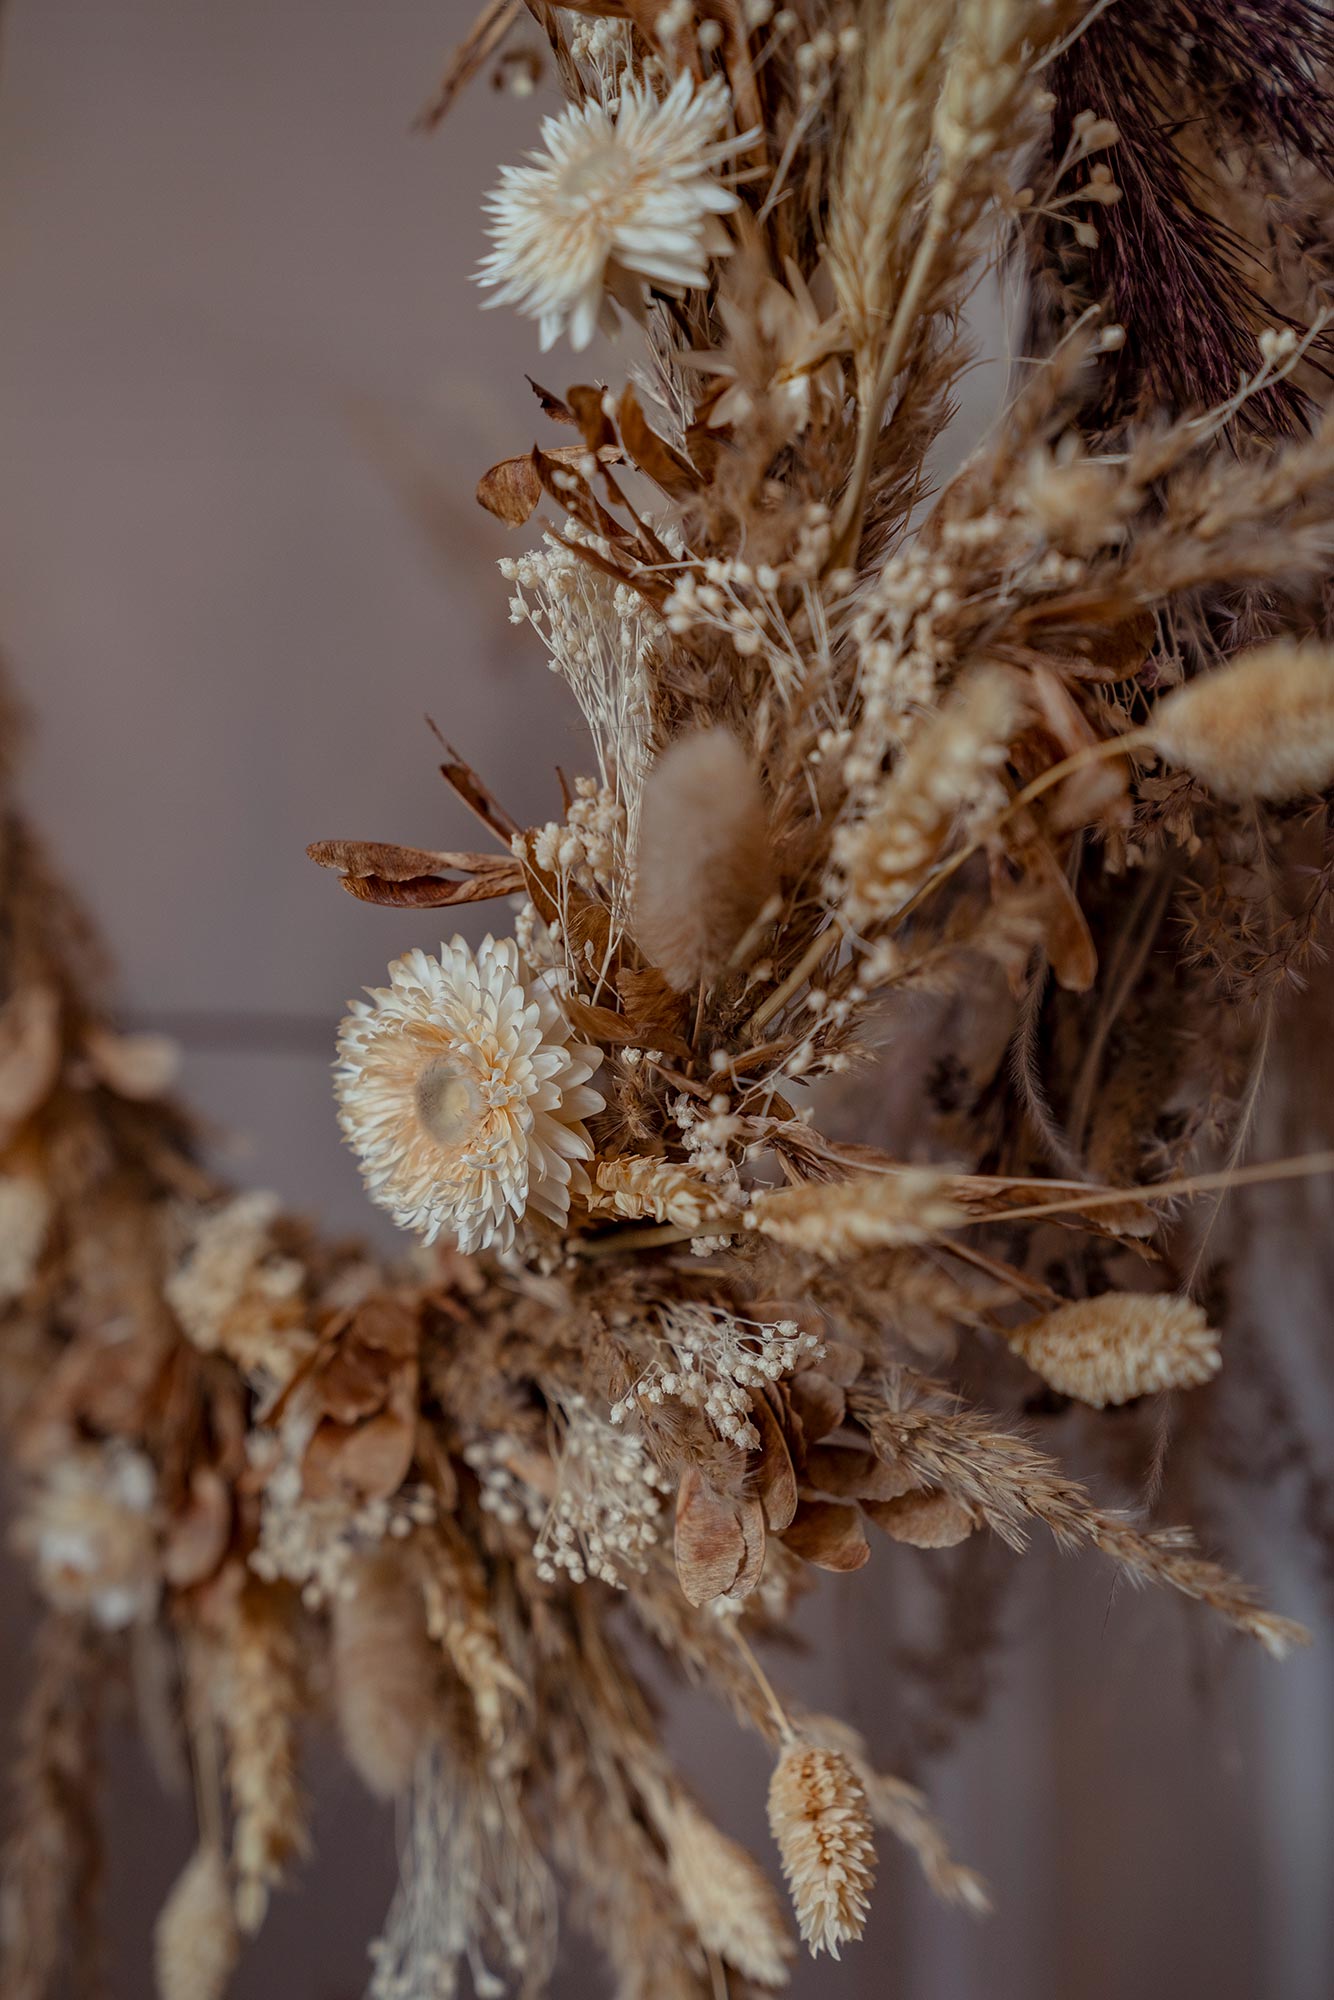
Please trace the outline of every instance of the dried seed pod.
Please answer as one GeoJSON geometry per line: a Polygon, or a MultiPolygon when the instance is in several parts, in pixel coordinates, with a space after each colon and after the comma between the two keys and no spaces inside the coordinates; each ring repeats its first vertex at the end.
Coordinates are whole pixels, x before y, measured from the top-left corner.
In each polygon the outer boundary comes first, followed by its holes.
{"type": "Polygon", "coordinates": [[[890,1500],[863,1502],[863,1509],[878,1527],[896,1541],[924,1549],[951,1547],[967,1539],[977,1525],[968,1509],[944,1490],[909,1492],[890,1500]]]}
{"type": "Polygon", "coordinates": [[[1058,1392],[1099,1408],[1162,1390],[1193,1387],[1208,1381],[1220,1367],[1218,1337],[1199,1304],[1175,1295],[1108,1293],[1094,1298],[1072,1302],[1007,1333],[1011,1346],[1040,1377],[1058,1392]]]}
{"type": "Polygon", "coordinates": [[[865,1789],[847,1758],[833,1749],[793,1741],[784,1752],[772,1776],[768,1800],[769,1825],[780,1852],[801,1934],[815,1956],[824,1948],[837,1959],[840,1944],[860,1938],[864,1927],[874,1875],[875,1859],[872,1826],[865,1789]]]}
{"type": "Polygon", "coordinates": [[[636,863],[635,926],[638,943],[678,992],[720,971],[769,897],[774,880],[767,813],[758,778],[747,752],[727,728],[718,727],[676,740],[656,762],[645,783],[636,863]]]}
{"type": "Polygon", "coordinates": [[[1277,642],[1243,654],[1224,667],[1186,683],[1157,704],[1146,733],[1161,754],[1188,769],[1221,798],[1236,801],[1258,798],[1278,802],[1322,791],[1334,781],[1334,646],[1277,642]]]}

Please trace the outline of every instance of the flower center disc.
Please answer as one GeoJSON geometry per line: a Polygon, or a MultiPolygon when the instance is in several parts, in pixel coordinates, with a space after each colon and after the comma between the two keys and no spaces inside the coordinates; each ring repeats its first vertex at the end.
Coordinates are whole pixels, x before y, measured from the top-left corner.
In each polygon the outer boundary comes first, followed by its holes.
{"type": "Polygon", "coordinates": [[[476,1128],[482,1108],[474,1083],[444,1058],[437,1058],[426,1066],[416,1083],[416,1111],[419,1122],[428,1135],[443,1148],[451,1149],[466,1143],[476,1128]]]}

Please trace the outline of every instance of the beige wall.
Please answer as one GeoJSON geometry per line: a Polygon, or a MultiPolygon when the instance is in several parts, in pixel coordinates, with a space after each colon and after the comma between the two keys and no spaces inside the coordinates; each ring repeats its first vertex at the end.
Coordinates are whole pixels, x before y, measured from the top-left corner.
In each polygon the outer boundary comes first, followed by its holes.
{"type": "MultiPolygon", "coordinates": [[[[581,767],[577,720],[532,650],[507,624],[505,588],[489,565],[503,537],[467,498],[478,471],[534,434],[523,369],[568,379],[510,315],[482,312],[466,277],[479,252],[478,201],[496,162],[529,144],[536,110],[478,89],[435,141],[408,137],[407,123],[472,9],[464,0],[13,0],[0,125],[0,631],[38,721],[28,795],[114,947],[130,1008],[185,1033],[188,1090],[219,1125],[235,1172],[351,1228],[368,1222],[334,1126],[327,1081],[330,1034],[343,1000],[410,942],[433,943],[436,924],[357,907],[303,859],[307,839],[338,833],[454,845],[468,832],[436,776],[427,711],[525,814],[553,806],[552,764],[581,767]],[[400,491],[412,460],[441,483],[433,536],[409,518],[400,491]]],[[[988,1717],[929,1778],[963,1853],[996,1880],[1003,1912],[986,1927],[934,1911],[900,1855],[888,1851],[870,1946],[801,1973],[797,1994],[907,2000],[1322,2000],[1333,1988],[1329,1652],[1281,1670],[1248,1659],[1218,1685],[1225,1646],[1174,1607],[1109,1592],[1106,1574],[1043,1559],[1009,1604],[1012,1646],[988,1717]]],[[[283,1898],[237,1986],[238,1999],[351,2000],[392,1878],[392,1829],[342,1772],[320,1767],[317,1861],[303,1896],[283,1898]]],[[[923,1598],[923,1567],[900,1550],[820,1593],[810,1621],[820,1658],[794,1664],[789,1678],[883,1734],[887,1665],[923,1598]]],[[[119,2000],[148,1992],[144,1937],[186,1838],[179,1806],[164,1811],[135,1754],[121,1746],[111,1876],[119,2000]]],[[[698,1703],[681,1702],[671,1727],[720,1817],[763,1849],[763,1760],[698,1703]]],[[[1283,1511],[1250,1537],[1247,1556],[1289,1609],[1312,1609],[1283,1511]]],[[[0,1635],[6,1690],[21,1676],[18,1612],[0,1635]]],[[[577,1964],[563,2000],[591,1991],[577,1964]]]]}

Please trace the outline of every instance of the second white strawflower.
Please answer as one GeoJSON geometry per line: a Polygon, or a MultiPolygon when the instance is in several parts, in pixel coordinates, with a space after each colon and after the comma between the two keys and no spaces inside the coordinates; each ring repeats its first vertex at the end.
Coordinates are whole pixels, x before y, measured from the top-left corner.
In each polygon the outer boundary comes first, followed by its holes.
{"type": "Polygon", "coordinates": [[[335,1078],[343,1132],[359,1157],[369,1194],[400,1224],[432,1242],[442,1237],[466,1253],[512,1246],[517,1223],[530,1209],[561,1227],[568,1220],[571,1191],[587,1191],[584,1166],[593,1153],[584,1120],[603,1109],[604,1099],[589,1082],[600,1062],[599,1051],[578,1043],[553,993],[522,965],[515,942],[486,937],[475,955],[461,937],[442,945],[439,960],[415,949],[389,966],[390,987],[369,990],[369,1002],[354,1002],[340,1032],[335,1078]]]}
{"type": "Polygon", "coordinates": [[[565,329],[575,350],[586,348],[598,327],[614,328],[613,298],[634,313],[641,309],[646,284],[674,295],[708,283],[708,260],[730,246],[717,218],[738,208],[738,197],[712,177],[737,144],[717,138],[730,110],[727,89],[717,77],[698,89],[684,72],[660,103],[645,85],[626,81],[614,119],[592,102],[542,121],[546,152],[530,154],[528,165],[503,168],[500,184],[487,199],[493,248],[477,273],[482,284],[497,288],[492,304],[511,303],[540,322],[540,347],[546,352],[565,329]]]}

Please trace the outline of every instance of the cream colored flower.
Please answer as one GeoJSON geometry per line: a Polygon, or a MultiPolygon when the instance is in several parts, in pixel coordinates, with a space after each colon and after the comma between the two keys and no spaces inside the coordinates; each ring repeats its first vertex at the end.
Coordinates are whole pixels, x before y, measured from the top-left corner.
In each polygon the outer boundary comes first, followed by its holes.
{"type": "Polygon", "coordinates": [[[543,352],[567,329],[574,349],[586,348],[598,327],[614,330],[611,296],[633,313],[641,310],[646,284],[675,295],[708,282],[708,259],[730,247],[717,217],[737,209],[738,197],[711,177],[735,147],[717,136],[730,110],[727,89],[717,77],[698,89],[684,71],[661,103],[643,85],[627,81],[614,119],[591,102],[542,121],[546,153],[533,153],[528,165],[504,168],[499,186],[487,197],[493,250],[483,261],[478,280],[498,289],[491,304],[511,303],[539,321],[543,352]]]}
{"type": "Polygon", "coordinates": [[[514,941],[486,937],[475,956],[461,937],[442,945],[439,960],[415,949],[389,967],[390,987],[370,990],[370,1003],[356,1002],[342,1026],[335,1077],[344,1134],[358,1154],[371,1198],[429,1243],[442,1236],[465,1252],[512,1245],[516,1222],[531,1208],[559,1226],[567,1222],[571,1189],[584,1192],[592,1149],[583,1120],[603,1109],[603,1097],[587,1083],[601,1061],[598,1051],[573,1041],[569,1025],[549,987],[525,972],[514,941]]]}

